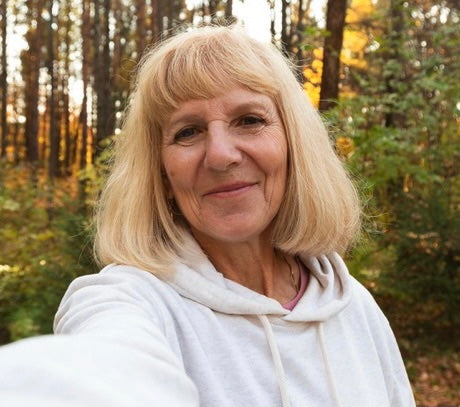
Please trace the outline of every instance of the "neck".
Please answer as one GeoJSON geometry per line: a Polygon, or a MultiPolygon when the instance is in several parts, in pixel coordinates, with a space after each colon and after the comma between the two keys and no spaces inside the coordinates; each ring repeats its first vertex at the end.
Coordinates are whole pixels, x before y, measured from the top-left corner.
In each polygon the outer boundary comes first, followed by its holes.
{"type": "Polygon", "coordinates": [[[280,252],[274,248],[269,238],[260,237],[251,241],[243,242],[221,242],[199,234],[193,233],[196,239],[205,253],[218,271],[222,273],[225,277],[261,294],[274,299],[283,304],[294,298],[297,293],[296,283],[300,278],[298,268],[293,258],[280,252]]]}

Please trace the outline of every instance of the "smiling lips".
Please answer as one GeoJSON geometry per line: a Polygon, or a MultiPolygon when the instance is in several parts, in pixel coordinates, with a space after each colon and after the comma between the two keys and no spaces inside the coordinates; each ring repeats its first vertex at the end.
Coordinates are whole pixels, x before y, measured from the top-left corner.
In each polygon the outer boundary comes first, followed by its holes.
{"type": "Polygon", "coordinates": [[[258,183],[236,182],[231,184],[222,185],[214,188],[206,192],[204,196],[220,197],[224,198],[225,197],[230,197],[234,196],[239,195],[247,191],[253,186],[258,183]]]}

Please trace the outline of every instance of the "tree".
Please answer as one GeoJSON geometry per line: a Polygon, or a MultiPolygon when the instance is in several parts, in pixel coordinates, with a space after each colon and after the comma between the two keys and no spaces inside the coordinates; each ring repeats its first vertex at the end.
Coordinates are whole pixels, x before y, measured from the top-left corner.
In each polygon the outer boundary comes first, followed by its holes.
{"type": "Polygon", "coordinates": [[[37,161],[39,156],[38,147],[39,115],[38,109],[39,99],[39,74],[42,61],[41,54],[41,47],[43,35],[42,30],[43,22],[42,13],[46,0],[29,0],[29,11],[30,27],[26,37],[29,44],[29,50],[24,54],[23,63],[23,67],[26,86],[25,90],[26,110],[26,123],[25,128],[26,150],[26,157],[28,162],[33,163],[37,161]]]}
{"type": "Polygon", "coordinates": [[[145,0],[137,0],[136,3],[137,12],[136,15],[137,40],[137,54],[138,60],[142,55],[146,45],[146,19],[145,0]]]}
{"type": "Polygon", "coordinates": [[[80,161],[80,169],[85,169],[87,162],[88,129],[88,116],[87,112],[88,100],[89,74],[89,59],[91,35],[90,10],[90,5],[89,0],[82,0],[82,20],[81,25],[82,47],[82,71],[83,95],[79,120],[81,127],[81,138],[80,161]]]}
{"type": "Polygon", "coordinates": [[[1,127],[1,136],[0,156],[5,158],[6,152],[8,131],[7,120],[7,100],[8,96],[7,75],[7,4],[7,0],[2,0],[0,5],[1,9],[0,16],[1,14],[1,35],[2,39],[1,58],[1,64],[2,68],[0,76],[0,86],[2,91],[1,108],[1,116],[0,120],[2,124],[1,127]]]}
{"type": "MultiPolygon", "coordinates": [[[[389,61],[399,61],[403,63],[398,65],[404,69],[388,69],[384,73],[384,79],[387,93],[392,94],[396,93],[395,84],[405,80],[405,67],[407,64],[406,56],[401,48],[405,41],[404,37],[406,30],[404,19],[404,1],[400,0],[390,0],[389,20],[389,27],[387,36],[388,40],[388,45],[386,49],[387,54],[386,59],[389,61]]],[[[406,119],[400,115],[402,113],[390,107],[387,110],[385,117],[385,123],[386,127],[391,127],[397,125],[406,119]]]]}
{"type": "Polygon", "coordinates": [[[156,43],[159,39],[160,40],[163,33],[163,20],[162,16],[163,4],[163,0],[151,0],[151,13],[150,18],[152,37],[152,42],[156,43]]]}
{"type": "Polygon", "coordinates": [[[228,0],[226,1],[225,10],[225,17],[227,21],[231,21],[233,18],[233,0],[228,0]]]}
{"type": "Polygon", "coordinates": [[[95,78],[96,103],[97,109],[96,130],[96,134],[93,145],[93,156],[99,156],[103,148],[102,141],[113,134],[114,126],[113,103],[111,92],[111,77],[110,26],[111,0],[103,0],[103,5],[102,9],[103,13],[101,20],[100,11],[95,12],[95,26],[94,47],[96,51],[95,78]]]}
{"type": "Polygon", "coordinates": [[[73,137],[71,137],[70,120],[70,113],[69,92],[68,88],[69,84],[70,63],[71,43],[72,45],[71,36],[72,26],[70,17],[71,13],[71,0],[66,0],[65,5],[63,8],[64,12],[67,17],[64,24],[64,39],[63,44],[65,48],[65,52],[63,66],[63,74],[61,77],[63,93],[62,115],[64,124],[64,135],[65,145],[63,167],[64,175],[71,175],[72,146],[74,143],[73,137]]]}
{"type": "Polygon", "coordinates": [[[312,0],[299,0],[295,2],[287,0],[282,0],[281,15],[276,10],[276,1],[272,0],[268,2],[271,10],[271,17],[270,30],[274,42],[279,44],[280,49],[294,62],[295,69],[295,73],[300,83],[305,81],[303,70],[306,60],[309,61],[311,56],[309,53],[311,48],[311,41],[315,42],[312,37],[316,36],[317,30],[317,25],[315,20],[309,16],[312,0]],[[281,16],[281,28],[280,33],[276,31],[276,20],[281,16]]]}
{"type": "Polygon", "coordinates": [[[347,5],[347,0],[328,0],[327,6],[326,25],[327,34],[324,41],[323,60],[323,65],[319,106],[320,111],[324,111],[329,109],[335,104],[335,100],[338,99],[339,92],[340,72],[340,56],[342,48],[344,28],[347,5]]]}
{"type": "Polygon", "coordinates": [[[60,133],[58,127],[58,123],[56,119],[56,87],[55,56],[55,43],[54,39],[55,35],[53,26],[54,22],[53,0],[49,0],[49,7],[48,11],[49,15],[49,30],[48,34],[49,44],[49,54],[48,69],[50,80],[49,111],[49,121],[50,125],[49,130],[49,144],[50,148],[49,155],[49,163],[48,172],[50,180],[52,180],[58,175],[59,167],[58,169],[59,159],[59,145],[60,133]]]}
{"type": "Polygon", "coordinates": [[[435,6],[423,0],[410,3],[395,0],[377,4],[381,18],[373,23],[375,31],[366,48],[367,69],[349,73],[355,78],[358,93],[342,99],[338,107],[329,112],[335,126],[341,128],[343,134],[337,140],[336,146],[353,170],[366,180],[372,191],[372,198],[367,200],[374,224],[367,225],[380,231],[366,256],[370,259],[369,268],[376,271],[373,282],[377,296],[386,312],[394,322],[398,334],[411,338],[422,336],[448,342],[457,337],[460,329],[460,320],[456,311],[460,305],[460,253],[458,209],[460,201],[459,172],[454,163],[460,160],[460,131],[458,124],[460,111],[453,101],[460,92],[460,62],[455,52],[460,45],[456,27],[460,19],[459,10],[445,4],[435,6]],[[399,306],[412,310],[413,318],[398,319],[399,306]]]}

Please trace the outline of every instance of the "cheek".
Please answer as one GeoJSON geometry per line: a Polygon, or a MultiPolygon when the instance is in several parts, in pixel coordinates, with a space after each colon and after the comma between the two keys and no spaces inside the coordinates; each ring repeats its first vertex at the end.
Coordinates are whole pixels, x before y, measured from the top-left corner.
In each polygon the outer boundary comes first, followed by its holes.
{"type": "Polygon", "coordinates": [[[188,166],[183,166],[176,162],[175,164],[166,168],[167,177],[169,186],[168,190],[170,198],[175,198],[178,200],[187,195],[191,193],[193,189],[193,178],[192,173],[188,166]]]}
{"type": "Polygon", "coordinates": [[[193,175],[196,171],[198,163],[198,158],[195,149],[189,148],[185,149],[172,146],[168,146],[163,153],[163,163],[167,177],[172,187],[175,188],[184,184],[188,184],[193,177],[193,175]]]}
{"type": "Polygon", "coordinates": [[[180,162],[176,159],[174,159],[175,155],[173,150],[172,152],[169,146],[163,154],[163,163],[165,176],[169,189],[176,189],[176,185],[181,178],[182,174],[180,162]]]}
{"type": "Polygon", "coordinates": [[[180,187],[178,185],[178,181],[181,177],[177,177],[177,172],[175,169],[171,169],[169,166],[165,165],[164,182],[167,198],[167,199],[171,200],[175,198],[176,192],[180,187]]]}
{"type": "Polygon", "coordinates": [[[287,180],[288,167],[287,146],[286,142],[284,138],[277,138],[273,144],[270,152],[267,151],[264,156],[266,172],[269,181],[267,185],[267,192],[270,197],[270,200],[275,199],[275,201],[279,201],[284,196],[287,180]]]}
{"type": "Polygon", "coordinates": [[[276,137],[274,137],[273,143],[270,152],[265,153],[265,159],[267,164],[271,170],[274,175],[278,177],[285,178],[287,171],[288,156],[287,149],[287,143],[284,135],[279,135],[276,137]]]}
{"type": "Polygon", "coordinates": [[[177,177],[177,173],[175,170],[171,170],[167,172],[167,176],[169,185],[170,186],[171,194],[173,194],[177,193],[177,191],[181,189],[181,177],[177,177]]]}
{"type": "Polygon", "coordinates": [[[163,183],[165,187],[166,195],[167,199],[170,200],[174,198],[173,190],[171,184],[171,183],[167,175],[165,174],[163,178],[163,183]]]}

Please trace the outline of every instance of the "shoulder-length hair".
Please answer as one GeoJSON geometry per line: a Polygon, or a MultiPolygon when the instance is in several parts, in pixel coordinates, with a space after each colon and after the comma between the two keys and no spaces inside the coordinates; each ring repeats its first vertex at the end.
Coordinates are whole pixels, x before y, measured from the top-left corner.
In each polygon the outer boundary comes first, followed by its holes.
{"type": "Polygon", "coordinates": [[[274,45],[256,41],[236,27],[206,27],[180,33],[164,41],[146,53],[140,62],[135,87],[130,100],[121,134],[116,143],[113,168],[101,195],[96,214],[95,254],[101,264],[116,263],[133,265],[156,273],[170,265],[184,249],[184,227],[171,216],[166,193],[161,157],[162,127],[172,111],[182,102],[192,99],[208,98],[221,94],[232,87],[239,86],[271,96],[277,105],[286,132],[288,148],[288,170],[285,197],[273,224],[273,245],[286,252],[318,255],[346,249],[357,233],[360,221],[360,206],[355,189],[333,149],[326,130],[316,109],[312,106],[294,75],[290,63],[274,45]]]}

